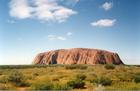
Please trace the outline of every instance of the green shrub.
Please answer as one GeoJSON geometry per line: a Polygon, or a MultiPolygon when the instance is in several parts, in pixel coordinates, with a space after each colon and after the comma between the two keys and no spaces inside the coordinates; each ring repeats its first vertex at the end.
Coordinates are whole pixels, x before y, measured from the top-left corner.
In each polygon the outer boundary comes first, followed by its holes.
{"type": "Polygon", "coordinates": [[[88,68],[88,66],[86,65],[79,65],[81,64],[77,65],[77,69],[79,69],[83,70],[88,68]]]}
{"type": "Polygon", "coordinates": [[[75,64],[77,65],[73,64],[75,65],[68,65],[64,67],[67,69],[83,69],[81,70],[87,69],[88,66],[79,64],[80,65],[75,64]]]}
{"type": "Polygon", "coordinates": [[[92,82],[91,80],[92,83],[100,84],[104,86],[108,86],[112,84],[112,80],[106,77],[101,77],[96,79],[95,78],[92,82]]]}
{"type": "Polygon", "coordinates": [[[130,82],[128,81],[132,82],[133,80],[133,75],[134,74],[125,72],[123,73],[117,73],[116,75],[117,79],[118,77],[120,81],[123,82],[130,82]]]}
{"type": "Polygon", "coordinates": [[[134,74],[133,78],[135,83],[140,83],[140,73],[135,73],[137,74],[134,74]]]}
{"type": "Polygon", "coordinates": [[[41,65],[37,64],[39,65],[2,65],[1,64],[0,69],[22,69],[35,68],[45,68],[49,66],[47,65],[41,65]]]}
{"type": "Polygon", "coordinates": [[[12,71],[7,77],[7,81],[12,83],[17,86],[29,86],[29,83],[25,82],[25,77],[21,72],[14,70],[16,71],[12,71]]]}
{"type": "Polygon", "coordinates": [[[53,89],[54,90],[70,90],[72,88],[66,84],[61,85],[57,84],[54,84],[53,89]]]}
{"type": "Polygon", "coordinates": [[[86,83],[81,80],[75,79],[77,80],[73,80],[68,82],[67,83],[68,86],[74,88],[72,89],[77,88],[84,88],[85,84],[86,83]]]}
{"type": "Polygon", "coordinates": [[[30,90],[70,90],[72,88],[66,84],[61,85],[59,84],[50,83],[48,82],[49,83],[44,82],[41,82],[37,83],[33,83],[31,86],[30,90]]]}
{"type": "Polygon", "coordinates": [[[53,88],[53,84],[51,83],[43,83],[39,82],[37,83],[33,83],[31,86],[31,90],[52,90],[53,88]]]}
{"type": "Polygon", "coordinates": [[[136,67],[140,67],[140,65],[135,65],[136,67]]]}
{"type": "Polygon", "coordinates": [[[72,80],[68,82],[67,83],[68,86],[74,88],[72,89],[77,88],[84,88],[85,84],[86,83],[82,80],[85,80],[86,76],[82,74],[79,74],[77,75],[75,80],[72,80]]]}
{"type": "Polygon", "coordinates": [[[106,64],[104,67],[107,69],[115,69],[115,65],[111,64],[106,64]]]}
{"type": "Polygon", "coordinates": [[[74,65],[68,65],[64,68],[69,69],[75,69],[78,68],[74,65]]]}

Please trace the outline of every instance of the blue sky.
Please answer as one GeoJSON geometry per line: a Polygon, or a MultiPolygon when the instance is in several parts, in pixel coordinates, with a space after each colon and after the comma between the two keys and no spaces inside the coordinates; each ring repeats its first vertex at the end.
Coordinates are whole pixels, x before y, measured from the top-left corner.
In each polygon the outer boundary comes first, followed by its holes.
{"type": "Polygon", "coordinates": [[[71,48],[75,48],[79,47],[101,49],[110,51],[118,53],[125,64],[140,64],[140,16],[140,0],[1,0],[0,5],[0,65],[7,64],[31,64],[34,58],[38,53],[50,50],[56,49],[71,48]]]}

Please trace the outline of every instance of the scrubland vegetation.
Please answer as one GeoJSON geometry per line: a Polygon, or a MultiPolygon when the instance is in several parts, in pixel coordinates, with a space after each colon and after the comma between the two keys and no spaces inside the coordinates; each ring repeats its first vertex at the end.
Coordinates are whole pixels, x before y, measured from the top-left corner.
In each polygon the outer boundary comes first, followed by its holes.
{"type": "Polygon", "coordinates": [[[78,91],[86,91],[107,90],[105,91],[112,90],[140,90],[140,66],[117,65],[29,65],[11,66],[6,65],[4,66],[0,66],[0,90],[68,90],[73,91],[71,90],[78,91]]]}

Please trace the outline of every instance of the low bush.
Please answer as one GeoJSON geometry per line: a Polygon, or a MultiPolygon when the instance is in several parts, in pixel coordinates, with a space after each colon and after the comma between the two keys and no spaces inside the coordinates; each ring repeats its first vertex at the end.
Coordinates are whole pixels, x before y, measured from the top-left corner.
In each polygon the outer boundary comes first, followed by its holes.
{"type": "Polygon", "coordinates": [[[30,90],[70,90],[72,88],[66,84],[60,85],[61,84],[57,84],[46,82],[41,82],[37,83],[33,83],[31,86],[30,90]]]}
{"type": "Polygon", "coordinates": [[[68,86],[74,88],[72,89],[77,88],[84,88],[85,84],[85,82],[81,80],[75,79],[77,80],[73,80],[68,82],[67,83],[68,86]]]}
{"type": "Polygon", "coordinates": [[[7,81],[12,83],[17,86],[29,86],[29,83],[25,82],[25,76],[20,72],[16,70],[12,71],[7,77],[7,81]]]}
{"type": "Polygon", "coordinates": [[[68,82],[67,83],[68,86],[74,88],[72,89],[77,88],[84,88],[85,84],[84,79],[85,81],[86,76],[82,74],[79,74],[77,75],[75,80],[72,80],[68,82]]]}
{"type": "Polygon", "coordinates": [[[66,84],[61,85],[59,84],[54,84],[53,89],[54,90],[71,90],[72,88],[66,84]]]}
{"type": "Polygon", "coordinates": [[[88,66],[84,65],[79,65],[81,64],[77,65],[68,65],[64,67],[67,69],[81,69],[82,70],[87,69],[88,66]]]}
{"type": "Polygon", "coordinates": [[[140,89],[140,84],[138,84],[131,82],[116,82],[118,83],[114,83],[110,86],[107,86],[105,89],[105,91],[116,91],[114,90],[119,91],[139,91],[140,89]]]}
{"type": "Polygon", "coordinates": [[[104,86],[108,86],[112,84],[112,80],[106,77],[102,77],[95,79],[90,82],[97,84],[100,84],[104,86]]]}
{"type": "Polygon", "coordinates": [[[134,74],[133,78],[135,83],[140,83],[140,73],[135,73],[137,74],[134,74]]]}
{"type": "Polygon", "coordinates": [[[67,69],[74,69],[78,68],[74,65],[68,65],[64,67],[67,69]]]}
{"type": "Polygon", "coordinates": [[[106,64],[104,67],[107,69],[115,69],[115,65],[111,64],[106,64]]]}
{"type": "Polygon", "coordinates": [[[77,69],[79,69],[83,70],[88,68],[88,66],[86,65],[77,65],[77,69]]]}
{"type": "Polygon", "coordinates": [[[31,86],[31,90],[52,90],[53,88],[53,84],[51,83],[44,83],[38,82],[40,83],[33,83],[31,86]]]}

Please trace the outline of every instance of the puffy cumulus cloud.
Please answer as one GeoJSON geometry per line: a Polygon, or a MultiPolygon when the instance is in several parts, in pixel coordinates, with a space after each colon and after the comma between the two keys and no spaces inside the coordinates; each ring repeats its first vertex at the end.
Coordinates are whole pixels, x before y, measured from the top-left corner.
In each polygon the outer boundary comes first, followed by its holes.
{"type": "Polygon", "coordinates": [[[66,40],[66,38],[62,36],[50,35],[47,36],[49,40],[66,40]]]}
{"type": "Polygon", "coordinates": [[[10,5],[10,14],[12,17],[16,17],[22,19],[28,18],[31,17],[31,9],[28,5],[28,4],[27,0],[11,0],[10,5]]]}
{"type": "Polygon", "coordinates": [[[92,26],[103,27],[110,27],[114,25],[116,21],[116,19],[101,19],[97,21],[91,23],[92,26]]]}
{"type": "Polygon", "coordinates": [[[69,8],[59,5],[59,0],[29,0],[31,1],[27,0],[11,0],[10,5],[9,3],[10,7],[10,16],[21,19],[31,18],[36,19],[43,21],[47,21],[47,22],[51,21],[56,22],[63,22],[72,15],[77,14],[77,12],[69,8]]]}
{"type": "Polygon", "coordinates": [[[107,11],[111,9],[113,7],[113,3],[109,2],[105,2],[101,7],[105,10],[107,11]]]}

